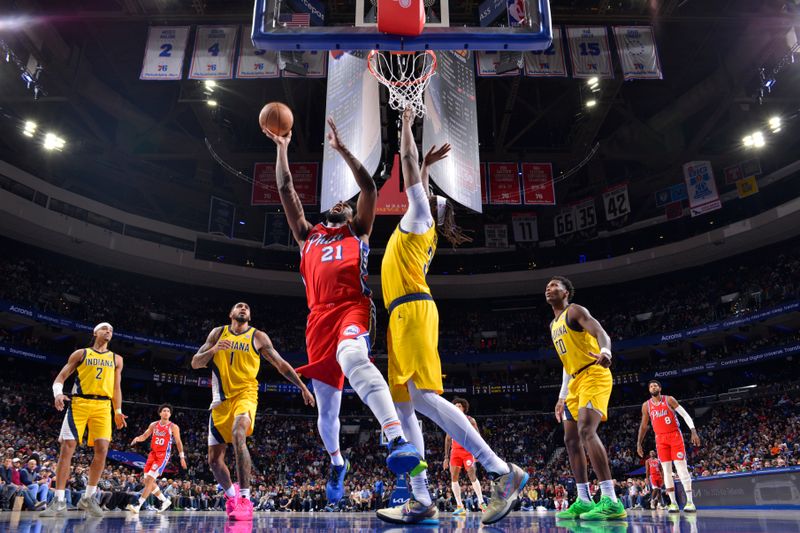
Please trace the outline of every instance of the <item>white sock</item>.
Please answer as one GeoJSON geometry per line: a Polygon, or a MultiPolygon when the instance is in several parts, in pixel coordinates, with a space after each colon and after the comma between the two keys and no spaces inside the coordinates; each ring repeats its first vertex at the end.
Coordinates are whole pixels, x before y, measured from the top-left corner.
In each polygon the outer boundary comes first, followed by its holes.
{"type": "Polygon", "coordinates": [[[687,504],[693,504],[693,495],[692,497],[693,492],[690,490],[685,492],[687,501],[687,504]]]}
{"type": "Polygon", "coordinates": [[[692,498],[692,482],[691,475],[688,470],[688,466],[686,460],[674,460],[675,469],[677,473],[687,497],[687,503],[693,503],[692,498]]]}
{"type": "Polygon", "coordinates": [[[167,501],[167,499],[161,491],[160,489],[156,489],[152,494],[155,495],[161,502],[167,501]]]}
{"type": "Polygon", "coordinates": [[[668,491],[667,494],[672,504],[677,504],[676,497],[674,490],[672,491],[668,491]]]}
{"type": "Polygon", "coordinates": [[[230,498],[234,498],[236,494],[235,488],[232,484],[228,489],[225,489],[225,495],[229,497],[230,498]]]}
{"type": "Polygon", "coordinates": [[[56,489],[55,492],[55,499],[58,501],[65,501],[65,489],[56,489]]]}
{"type": "Polygon", "coordinates": [[[344,461],[341,455],[339,442],[340,426],[339,414],[341,405],[342,395],[342,391],[318,380],[312,379],[311,381],[313,390],[316,400],[318,411],[317,427],[326,450],[330,456],[332,464],[339,466],[343,465],[344,461]]]}
{"type": "Polygon", "coordinates": [[[461,490],[460,486],[458,482],[451,482],[451,485],[453,492],[454,497],[456,501],[458,507],[463,507],[463,504],[461,498],[461,490]]]}
{"type": "Polygon", "coordinates": [[[591,502],[591,497],[589,493],[589,483],[587,482],[585,483],[576,483],[578,496],[579,499],[586,502],[591,502]]]}
{"type": "Polygon", "coordinates": [[[613,480],[606,480],[604,481],[600,481],[601,494],[610,498],[614,502],[618,502],[614,489],[614,484],[613,480]]]}
{"type": "Polygon", "coordinates": [[[85,490],[84,498],[91,498],[97,491],[97,486],[95,486],[87,485],[86,492],[85,490]]]}
{"type": "Polygon", "coordinates": [[[423,471],[418,475],[411,477],[411,487],[413,496],[416,500],[424,505],[429,506],[432,504],[432,500],[428,486],[427,472],[423,471]]]}
{"type": "Polygon", "coordinates": [[[475,479],[477,480],[471,482],[473,488],[477,497],[479,506],[483,504],[484,502],[481,486],[479,480],[475,479]]]}
{"type": "Polygon", "coordinates": [[[145,498],[139,497],[137,505],[137,507],[141,507],[145,502],[146,501],[145,498]]]}
{"type": "Polygon", "coordinates": [[[454,405],[443,398],[433,391],[417,389],[412,379],[407,384],[415,409],[430,419],[467,450],[490,472],[500,474],[507,474],[510,470],[508,464],[497,456],[469,421],[465,414],[454,405]]]}
{"type": "Polygon", "coordinates": [[[240,489],[240,496],[243,498],[249,499],[250,493],[250,489],[248,488],[246,489],[240,489]]]}
{"type": "Polygon", "coordinates": [[[399,437],[405,438],[387,383],[374,364],[370,362],[366,340],[365,338],[343,340],[338,345],[336,358],[349,382],[362,401],[370,408],[389,440],[399,437]]]}

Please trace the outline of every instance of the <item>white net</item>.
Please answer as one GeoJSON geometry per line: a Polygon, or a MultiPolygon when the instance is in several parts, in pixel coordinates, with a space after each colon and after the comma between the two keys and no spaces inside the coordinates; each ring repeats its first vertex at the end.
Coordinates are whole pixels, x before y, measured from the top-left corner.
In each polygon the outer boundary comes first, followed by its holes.
{"type": "Polygon", "coordinates": [[[368,68],[380,83],[387,87],[389,91],[389,105],[396,110],[401,111],[411,106],[418,117],[424,116],[426,111],[423,98],[424,92],[431,78],[435,73],[437,61],[435,53],[429,50],[417,52],[387,52],[372,50],[368,57],[368,68]]]}

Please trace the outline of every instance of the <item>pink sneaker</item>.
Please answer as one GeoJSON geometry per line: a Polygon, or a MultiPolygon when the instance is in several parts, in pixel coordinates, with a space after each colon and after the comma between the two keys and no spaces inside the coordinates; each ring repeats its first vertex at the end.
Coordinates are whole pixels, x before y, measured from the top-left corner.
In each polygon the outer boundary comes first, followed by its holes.
{"type": "MultiPolygon", "coordinates": [[[[229,519],[236,520],[236,515],[241,498],[240,495],[239,485],[234,482],[233,486],[235,490],[235,496],[231,498],[232,497],[225,496],[226,502],[226,513],[229,519]]],[[[252,516],[252,510],[251,513],[252,516]]]]}
{"type": "Polygon", "coordinates": [[[252,522],[253,518],[253,505],[250,498],[238,497],[238,502],[232,512],[227,515],[232,520],[244,522],[248,521],[252,522]]]}

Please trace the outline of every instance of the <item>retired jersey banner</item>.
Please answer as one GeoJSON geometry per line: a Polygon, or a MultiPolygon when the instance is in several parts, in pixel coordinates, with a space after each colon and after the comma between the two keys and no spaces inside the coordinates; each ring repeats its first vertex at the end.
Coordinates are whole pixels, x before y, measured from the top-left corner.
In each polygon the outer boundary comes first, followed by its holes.
{"type": "Polygon", "coordinates": [[[524,52],[524,71],[526,76],[533,77],[568,77],[561,30],[559,27],[553,27],[553,37],[552,44],[546,50],[540,51],[530,51],[524,52]]]}
{"type": "Polygon", "coordinates": [[[625,80],[640,79],[662,79],[663,75],[654,35],[653,28],[649,26],[614,26],[613,30],[625,80]]]}
{"type": "Polygon", "coordinates": [[[606,220],[609,221],[622,217],[630,213],[629,197],[627,183],[623,183],[606,189],[603,193],[603,201],[605,212],[606,220]]]}
{"type": "Polygon", "coordinates": [[[614,78],[606,27],[572,27],[568,26],[566,30],[574,78],[589,78],[593,77],[606,78],[614,78]]]}
{"type": "Polygon", "coordinates": [[[575,207],[571,206],[561,210],[554,218],[554,234],[556,238],[572,233],[576,230],[575,222],[576,214],[575,207]]]}
{"type": "MultiPolygon", "coordinates": [[[[281,205],[280,198],[278,193],[274,163],[256,163],[254,167],[252,192],[251,193],[251,205],[281,205]]],[[[319,168],[319,163],[290,163],[289,166],[295,190],[303,205],[313,205],[317,203],[317,188],[319,168]]]]}
{"type": "Polygon", "coordinates": [[[518,56],[521,60],[521,56],[519,52],[515,53],[511,52],[505,53],[494,51],[475,51],[478,75],[481,76],[495,77],[516,76],[520,74],[521,64],[516,64],[517,68],[513,68],[509,71],[498,74],[498,66],[505,61],[510,61],[518,56]]]}
{"type": "Polygon", "coordinates": [[[522,178],[524,197],[524,203],[527,205],[555,205],[555,198],[552,163],[522,163],[522,178]]]}
{"type": "Polygon", "coordinates": [[[210,201],[210,205],[208,227],[208,233],[213,234],[218,234],[223,235],[229,238],[233,238],[233,232],[236,208],[235,204],[220,198],[212,196],[210,201]]]}
{"type": "Polygon", "coordinates": [[[231,79],[233,75],[233,59],[235,51],[238,26],[198,26],[196,31],[194,51],[191,64],[189,79],[231,79]]]}
{"type": "Polygon", "coordinates": [[[745,198],[749,196],[753,195],[759,192],[758,184],[755,175],[745,178],[741,179],[736,182],[737,191],[739,198],[745,198]]]}
{"type": "Polygon", "coordinates": [[[535,242],[539,241],[537,218],[536,214],[532,213],[512,213],[512,223],[515,242],[535,242]]]}
{"type": "Polygon", "coordinates": [[[508,248],[508,228],[506,224],[487,224],[484,226],[485,238],[485,246],[488,248],[508,248]]]}
{"type": "Polygon", "coordinates": [[[183,67],[186,47],[190,28],[186,26],[153,26],[148,28],[148,36],[143,64],[140,76],[140,80],[181,80],[183,76],[183,67]]]}
{"type": "Polygon", "coordinates": [[[582,231],[597,226],[597,220],[596,207],[594,198],[588,198],[574,204],[575,227],[577,231],[582,231]]]}
{"type": "Polygon", "coordinates": [[[723,170],[725,182],[726,185],[734,185],[739,180],[745,178],[740,165],[734,165],[727,167],[723,170]]]}
{"type": "Polygon", "coordinates": [[[326,76],[328,51],[323,50],[321,51],[314,51],[292,52],[290,53],[298,56],[297,61],[307,70],[305,75],[295,73],[285,69],[285,55],[279,55],[278,59],[279,63],[279,67],[282,71],[284,77],[297,78],[322,78],[326,76]]]}
{"type": "Polygon", "coordinates": [[[278,53],[274,51],[259,50],[254,47],[251,40],[249,29],[242,27],[241,31],[240,48],[237,65],[236,77],[242,79],[272,78],[280,76],[278,66],[278,53]]]}
{"type": "Polygon", "coordinates": [[[683,170],[688,196],[691,216],[694,217],[715,210],[720,209],[722,205],[718,194],[711,164],[709,161],[694,161],[683,164],[683,170]]]}
{"type": "Polygon", "coordinates": [[[491,204],[500,205],[517,205],[521,204],[521,196],[518,163],[488,163],[489,177],[489,199],[491,204]]]}

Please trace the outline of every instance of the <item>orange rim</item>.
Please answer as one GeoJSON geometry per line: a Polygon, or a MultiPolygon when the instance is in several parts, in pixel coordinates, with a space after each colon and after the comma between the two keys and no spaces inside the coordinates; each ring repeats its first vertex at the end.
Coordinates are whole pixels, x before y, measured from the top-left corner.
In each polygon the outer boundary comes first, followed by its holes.
{"type": "MultiPolygon", "coordinates": [[[[371,50],[368,56],[368,68],[371,74],[380,82],[386,85],[390,85],[396,87],[402,87],[421,84],[429,79],[435,72],[437,65],[437,60],[435,52],[431,50],[423,51],[433,59],[429,71],[417,79],[405,81],[394,81],[386,79],[380,72],[377,72],[373,66],[373,59],[379,50],[371,50]]],[[[393,55],[411,55],[416,53],[416,51],[390,51],[389,53],[393,55]]]]}

